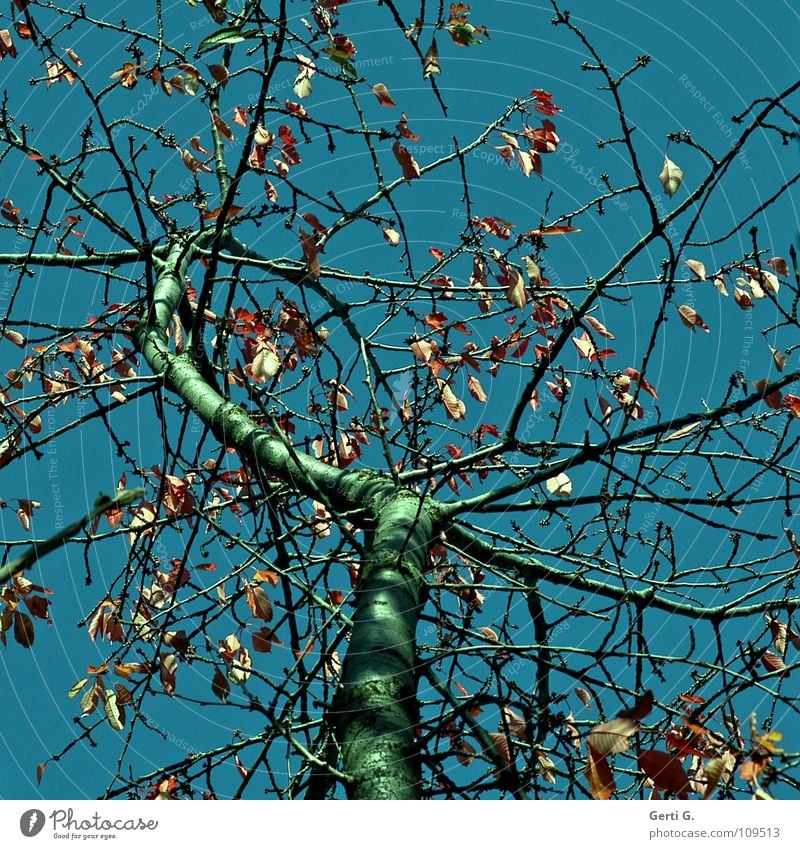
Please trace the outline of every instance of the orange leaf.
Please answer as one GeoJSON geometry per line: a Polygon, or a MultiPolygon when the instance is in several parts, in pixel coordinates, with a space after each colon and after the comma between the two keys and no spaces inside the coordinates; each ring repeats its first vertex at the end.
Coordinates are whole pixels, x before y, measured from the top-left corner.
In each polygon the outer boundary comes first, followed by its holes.
{"type": "Polygon", "coordinates": [[[589,745],[588,750],[587,764],[584,773],[589,782],[592,797],[598,800],[609,800],[616,789],[614,779],[606,757],[598,754],[589,745]]]}
{"type": "Polygon", "coordinates": [[[392,150],[397,161],[401,166],[404,179],[410,181],[420,177],[421,173],[420,167],[408,149],[399,142],[395,142],[392,148],[392,150]]]}
{"type": "MultiPolygon", "coordinates": [[[[207,221],[215,220],[219,217],[222,207],[218,207],[213,210],[207,212],[202,216],[202,220],[207,221]]],[[[239,214],[245,209],[243,207],[232,205],[229,209],[226,215],[226,220],[239,214]]]]}
{"type": "Polygon", "coordinates": [[[531,230],[526,232],[524,236],[529,237],[540,236],[538,237],[557,236],[580,232],[580,228],[576,228],[568,225],[552,225],[531,230]]]}

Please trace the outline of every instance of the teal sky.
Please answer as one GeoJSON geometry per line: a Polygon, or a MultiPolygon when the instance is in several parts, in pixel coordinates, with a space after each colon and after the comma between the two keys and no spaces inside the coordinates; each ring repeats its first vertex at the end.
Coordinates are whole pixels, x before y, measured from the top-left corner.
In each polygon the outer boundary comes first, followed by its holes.
{"type": "MultiPolygon", "coordinates": [[[[537,226],[552,192],[549,217],[593,199],[603,173],[622,186],[630,172],[615,146],[598,149],[597,140],[613,136],[615,115],[595,73],[580,70],[587,53],[572,35],[552,25],[549,3],[474,0],[471,20],[487,26],[492,39],[465,50],[439,36],[442,72],[437,82],[451,113],[445,119],[420,80],[419,62],[394,37],[385,11],[369,1],[342,6],[341,27],[359,47],[357,70],[372,84],[384,81],[399,106],[388,118],[365,93],[369,121],[395,121],[402,109],[420,138],[417,157],[422,165],[439,155],[455,134],[463,144],[514,99],[536,88],[548,89],[563,112],[554,118],[561,141],[559,152],[545,158],[543,179],[525,179],[500,163],[492,140],[468,158],[469,176],[479,214],[499,216],[526,230],[537,226]]],[[[687,183],[701,172],[700,156],[667,140],[667,134],[689,130],[697,142],[719,155],[729,148],[737,129],[731,118],[757,97],[770,97],[800,76],[795,54],[800,32],[800,13],[788,2],[773,0],[758,7],[744,2],[637,2],[575,0],[567,6],[611,69],[622,72],[644,53],[653,60],[631,78],[623,91],[642,163],[655,191],[666,151],[685,169],[687,183]]],[[[35,767],[72,739],[77,705],[65,697],[72,683],[104,655],[75,625],[102,596],[101,586],[125,563],[127,542],[118,538],[87,554],[75,546],[46,558],[30,577],[53,589],[53,627],[39,626],[33,652],[11,642],[0,650],[4,720],[0,743],[0,798],[78,798],[98,792],[116,761],[114,731],[102,729],[96,750],[80,745],[57,764],[51,763],[39,788],[35,767]],[[83,586],[88,561],[95,584],[83,586]]],[[[111,492],[123,468],[102,427],[94,425],[66,436],[36,464],[31,458],[0,470],[0,495],[10,505],[0,512],[1,539],[18,540],[25,535],[15,515],[15,498],[33,498],[43,504],[34,517],[33,534],[46,538],[57,523],[78,518],[100,491],[111,492]]],[[[680,344],[659,350],[647,376],[658,388],[665,411],[716,396],[732,371],[768,372],[770,352],[743,314],[709,289],[699,295],[695,306],[715,332],[680,336],[680,344]]],[[[76,86],[30,87],[38,62],[17,39],[20,57],[0,62],[0,73],[11,111],[31,126],[43,150],[53,153],[75,144],[84,122],[87,102],[76,86]]],[[[622,201],[605,216],[581,220],[581,235],[558,241],[547,254],[552,279],[576,286],[603,272],[646,225],[640,203],[622,201]]],[[[737,158],[720,193],[704,215],[697,240],[713,239],[763,200],[798,166],[798,152],[756,142],[737,158]]],[[[229,711],[161,701],[150,719],[161,735],[136,754],[142,768],[176,759],[230,733],[229,711]]],[[[416,249],[456,244],[463,221],[457,201],[460,175],[452,171],[415,186],[402,196],[402,208],[416,249]]],[[[82,323],[102,296],[102,281],[80,281],[80,272],[65,270],[39,272],[11,315],[82,323]]],[[[182,145],[204,128],[205,109],[188,98],[164,99],[144,78],[133,92],[118,91],[108,102],[148,122],[164,122],[182,145]]],[[[305,156],[307,183],[321,193],[334,185],[347,202],[370,187],[364,155],[345,146],[332,158],[320,143],[305,156]]],[[[376,231],[355,231],[329,247],[327,262],[387,276],[398,273],[397,259],[376,231]]],[[[618,365],[634,364],[644,351],[655,301],[647,296],[616,318],[618,365]]],[[[41,203],[43,190],[32,162],[0,162],[1,193],[26,211],[41,203]]],[[[795,198],[789,195],[758,221],[761,241],[783,256],[797,233],[795,198]]],[[[103,86],[124,57],[120,50],[105,52],[102,39],[82,35],[74,44],[89,79],[103,86]]],[[[144,413],[116,413],[143,466],[160,462],[157,429],[144,413]]],[[[199,10],[174,2],[165,4],[175,40],[197,43],[214,29],[199,10]]],[[[153,148],[157,193],[173,191],[188,175],[173,152],[153,148]]],[[[251,234],[259,248],[299,256],[295,238],[274,224],[251,234]]],[[[710,268],[752,248],[746,231],[722,247],[695,251],[710,268]]],[[[492,397],[499,424],[520,379],[509,375],[492,397]]],[[[317,92],[324,113],[350,120],[322,81],[317,92]]],[[[662,258],[657,248],[629,271],[634,278],[657,272],[662,258]]],[[[19,348],[1,341],[0,364],[4,372],[19,365],[19,348]]],[[[243,186],[243,205],[261,203],[261,179],[243,186]]],[[[89,2],[92,14],[113,16],[120,3],[89,2]]],[[[0,230],[0,252],[16,250],[13,230],[0,230]]],[[[52,430],[73,410],[45,413],[45,429],[52,430]]],[[[117,173],[90,174],[94,185],[117,185],[117,173]]],[[[110,200],[115,215],[131,226],[130,209],[110,200]]],[[[247,97],[242,87],[227,95],[227,111],[247,97]]],[[[797,340],[780,338],[769,343],[786,348],[797,340]]],[[[394,175],[396,166],[387,152],[385,168],[394,175]]],[[[296,4],[296,15],[307,14],[306,4],[296,4]]]]}

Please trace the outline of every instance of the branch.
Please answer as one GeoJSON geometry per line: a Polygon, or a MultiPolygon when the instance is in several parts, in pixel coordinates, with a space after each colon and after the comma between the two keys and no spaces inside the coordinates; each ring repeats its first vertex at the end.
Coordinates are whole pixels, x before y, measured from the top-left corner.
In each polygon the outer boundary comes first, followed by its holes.
{"type": "Polygon", "coordinates": [[[717,621],[766,613],[771,611],[800,608],[799,596],[744,605],[739,599],[723,605],[703,607],[658,597],[653,586],[640,590],[631,590],[586,577],[578,572],[568,572],[552,567],[532,558],[501,549],[456,525],[449,525],[445,530],[448,545],[478,563],[490,563],[495,566],[514,570],[524,580],[532,585],[540,580],[611,599],[620,603],[629,603],[687,617],[696,620],[717,621]]]}
{"type": "MultiPolygon", "coordinates": [[[[572,456],[556,462],[513,483],[472,497],[444,503],[441,507],[444,516],[451,518],[461,513],[480,509],[505,497],[513,495],[525,489],[593,459],[597,459],[621,446],[652,436],[658,437],[670,431],[701,421],[716,422],[728,415],[742,413],[763,399],[766,393],[761,390],[738,401],[726,404],[712,410],[690,413],[637,430],[623,433],[602,443],[588,444],[572,456]]],[[[769,385],[767,392],[778,391],[800,379],[800,372],[792,372],[769,385]]]]}
{"type": "Polygon", "coordinates": [[[7,581],[17,573],[30,569],[38,560],[67,543],[71,537],[80,532],[95,519],[114,507],[121,508],[128,506],[145,495],[145,489],[138,488],[130,490],[121,490],[112,497],[101,495],[97,498],[91,511],[80,519],[64,528],[46,540],[36,543],[19,556],[0,568],[0,582],[7,581]]]}

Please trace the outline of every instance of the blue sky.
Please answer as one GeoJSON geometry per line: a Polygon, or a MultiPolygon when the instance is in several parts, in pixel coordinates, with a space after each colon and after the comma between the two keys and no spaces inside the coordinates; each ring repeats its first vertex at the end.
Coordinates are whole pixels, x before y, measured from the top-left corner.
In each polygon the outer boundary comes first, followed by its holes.
{"type": "MultiPolygon", "coordinates": [[[[594,198],[601,173],[620,186],[629,176],[629,167],[613,146],[598,150],[596,142],[617,132],[607,92],[597,91],[599,75],[579,70],[587,55],[572,35],[550,25],[550,4],[475,0],[471,19],[488,27],[492,39],[465,50],[440,37],[442,74],[437,81],[451,112],[446,120],[420,82],[419,63],[391,37],[385,11],[367,2],[342,6],[341,27],[358,45],[359,70],[371,83],[385,82],[420,138],[418,159],[423,165],[456,135],[462,144],[501,112],[510,99],[540,87],[551,92],[563,112],[554,119],[563,145],[544,161],[544,179],[524,179],[498,161],[492,140],[468,159],[469,177],[481,215],[500,216],[527,230],[538,225],[549,192],[556,213],[594,198]]],[[[701,172],[700,156],[666,141],[666,134],[690,129],[697,141],[719,155],[730,147],[736,128],[730,119],[756,97],[770,96],[798,78],[798,66],[792,55],[799,31],[797,10],[776,0],[758,9],[741,2],[668,3],[575,0],[568,8],[610,67],[621,72],[646,52],[653,61],[630,78],[623,91],[643,168],[656,190],[665,152],[682,164],[687,184],[701,172]]],[[[49,767],[41,787],[36,787],[35,766],[70,741],[77,706],[65,694],[87,665],[103,657],[74,626],[97,603],[104,580],[114,575],[127,557],[126,541],[117,539],[88,554],[96,585],[85,588],[83,552],[74,547],[42,561],[31,578],[55,590],[52,628],[39,627],[34,652],[11,643],[0,652],[5,688],[3,734],[0,738],[0,798],[70,798],[96,794],[115,759],[114,731],[102,729],[97,750],[80,747],[49,767]]],[[[767,345],[748,328],[748,318],[709,288],[698,295],[695,306],[715,332],[676,335],[677,316],[672,320],[670,344],[658,349],[647,376],[658,385],[665,411],[714,396],[745,359],[748,373],[766,374],[771,361],[767,345]]],[[[0,493],[6,501],[29,497],[43,502],[34,520],[34,534],[44,538],[56,521],[76,519],[101,491],[112,490],[123,468],[102,428],[96,425],[63,437],[53,454],[0,469],[0,493]]],[[[43,150],[54,153],[77,142],[87,104],[78,88],[28,86],[36,68],[21,42],[19,59],[5,58],[0,67],[12,112],[32,126],[43,150]]],[[[552,279],[580,286],[587,275],[599,276],[644,227],[641,204],[633,203],[581,221],[581,234],[554,242],[547,258],[552,279]]],[[[731,167],[725,187],[703,217],[700,240],[722,232],[773,190],[781,175],[797,169],[798,153],[755,142],[731,167]]],[[[456,244],[461,227],[458,173],[452,170],[410,187],[399,199],[416,249],[456,244]]],[[[150,719],[159,732],[138,755],[141,764],[175,759],[231,732],[228,709],[162,703],[150,719]]],[[[81,323],[101,299],[103,282],[66,270],[40,273],[18,302],[17,311],[81,323]]],[[[149,122],[163,121],[182,145],[204,128],[205,110],[190,99],[153,97],[144,79],[133,92],[116,91],[108,104],[149,122]]],[[[343,144],[335,158],[326,156],[321,142],[307,157],[306,185],[322,190],[335,186],[345,203],[371,186],[364,154],[343,144]]],[[[387,276],[398,273],[397,261],[377,231],[355,230],[328,248],[327,262],[387,276]]],[[[615,316],[619,365],[637,362],[645,347],[658,300],[648,295],[615,316]]],[[[3,161],[3,194],[27,211],[42,202],[42,182],[34,177],[33,162],[3,161]]],[[[797,231],[795,201],[787,196],[758,222],[762,241],[784,256],[797,231]]],[[[143,465],[160,462],[156,431],[150,411],[115,414],[143,465]]],[[[88,78],[103,86],[125,56],[117,49],[106,52],[101,39],[83,35],[73,45],[83,59],[88,78]]],[[[172,2],[167,15],[176,40],[197,43],[214,28],[198,11],[172,2]]],[[[173,152],[154,148],[149,155],[158,171],[156,192],[173,192],[187,174],[173,152]]],[[[295,238],[275,223],[251,234],[259,248],[299,256],[295,238]]],[[[703,249],[699,257],[711,268],[750,248],[746,233],[717,250],[703,249]]],[[[509,374],[494,391],[492,412],[500,416],[523,378],[509,374]]],[[[345,114],[331,87],[318,81],[319,108],[328,115],[345,114]]],[[[656,273],[663,257],[656,248],[629,271],[632,277],[656,273]]],[[[23,533],[11,508],[0,512],[3,539],[19,539],[23,533]]],[[[0,343],[3,372],[18,365],[19,351],[6,341],[0,343]]],[[[243,205],[260,202],[261,180],[243,187],[243,205]]],[[[370,121],[389,121],[367,92],[364,103],[370,121]]],[[[111,171],[89,175],[95,186],[116,184],[118,175],[111,171]]],[[[14,251],[12,230],[0,232],[0,251],[14,251]]],[[[118,220],[131,224],[130,209],[110,200],[118,220]]],[[[112,15],[118,4],[92,3],[92,13],[112,15]]],[[[49,432],[70,412],[60,410],[44,423],[49,432]]],[[[241,86],[229,95],[228,109],[248,92],[241,86]]],[[[387,153],[386,171],[394,176],[397,167],[387,153]]],[[[785,348],[796,340],[780,338],[770,343],[785,348]]],[[[676,640],[667,627],[663,640],[676,640]]]]}

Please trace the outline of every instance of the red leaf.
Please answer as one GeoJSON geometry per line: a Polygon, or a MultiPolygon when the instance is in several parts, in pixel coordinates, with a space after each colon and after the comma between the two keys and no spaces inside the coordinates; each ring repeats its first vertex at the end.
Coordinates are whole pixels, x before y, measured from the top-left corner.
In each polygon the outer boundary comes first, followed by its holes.
{"type": "Polygon", "coordinates": [[[14,637],[16,642],[25,648],[31,648],[34,642],[35,636],[34,624],[30,617],[17,609],[14,613],[14,637]]]}
{"type": "Polygon", "coordinates": [[[534,107],[539,113],[549,116],[553,116],[562,110],[554,104],[552,100],[553,96],[552,94],[541,89],[533,89],[531,95],[536,101],[534,107]]]}
{"type": "Polygon", "coordinates": [[[786,260],[781,257],[774,257],[767,260],[767,264],[775,270],[780,276],[789,276],[789,268],[786,260]]]}
{"type": "Polygon", "coordinates": [[[649,715],[653,708],[654,698],[652,691],[647,690],[638,699],[634,706],[627,710],[620,712],[619,716],[639,721],[649,715]]]}
{"type": "Polygon", "coordinates": [[[680,762],[673,756],[666,752],[654,750],[650,750],[639,753],[638,763],[641,769],[657,788],[671,793],[681,799],[688,799],[689,779],[680,762]]]}
{"type": "Polygon", "coordinates": [[[785,394],[783,397],[783,405],[796,417],[800,418],[800,397],[790,394],[785,394]]]}
{"type": "Polygon", "coordinates": [[[781,678],[789,674],[786,670],[786,666],[783,660],[779,655],[765,649],[761,657],[762,663],[768,672],[782,672],[781,678]]]}
{"type": "Polygon", "coordinates": [[[231,690],[230,685],[226,677],[222,672],[217,666],[211,684],[212,693],[223,703],[227,702],[231,690]]]}

